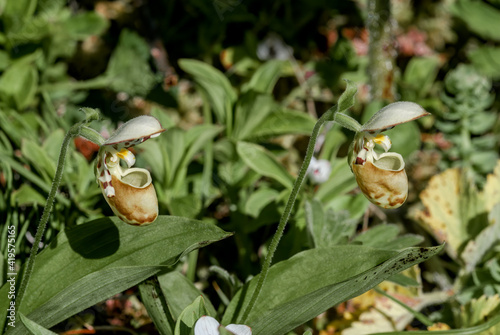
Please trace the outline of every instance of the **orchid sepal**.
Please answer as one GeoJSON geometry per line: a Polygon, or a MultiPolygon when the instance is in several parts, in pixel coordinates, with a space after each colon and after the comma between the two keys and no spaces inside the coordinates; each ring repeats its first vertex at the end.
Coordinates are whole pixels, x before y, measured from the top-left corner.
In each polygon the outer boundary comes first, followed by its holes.
{"type": "Polygon", "coordinates": [[[379,133],[392,128],[397,125],[415,120],[430,114],[419,105],[415,103],[403,101],[404,102],[395,102],[386,106],[373,115],[371,119],[362,126],[360,132],[379,133]]]}

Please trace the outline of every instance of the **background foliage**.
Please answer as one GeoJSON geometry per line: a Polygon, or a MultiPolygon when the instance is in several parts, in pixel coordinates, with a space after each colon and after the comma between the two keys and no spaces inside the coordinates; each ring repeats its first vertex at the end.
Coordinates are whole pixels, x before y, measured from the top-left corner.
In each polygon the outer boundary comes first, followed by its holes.
{"type": "MultiPolygon", "coordinates": [[[[86,303],[56,317],[52,331],[62,332],[92,327],[102,332],[144,333],[162,331],[162,314],[154,315],[156,300],[146,297],[151,286],[168,298],[171,318],[181,319],[186,306],[228,319],[235,306],[230,301],[249,278],[257,275],[305,152],[306,142],[318,117],[336,102],[345,86],[342,77],[358,84],[357,103],[348,113],[362,123],[388,102],[405,99],[420,104],[434,116],[388,130],[395,150],[405,157],[411,190],[407,204],[395,211],[383,211],[370,205],[357,188],[345,158],[353,134],[330,124],[321,136],[314,156],[330,161],[332,169],[328,182],[317,184],[307,181],[273,262],[284,261],[299,274],[311,267],[340,267],[314,255],[315,263],[301,264],[299,252],[317,253],[324,248],[333,253],[340,246],[378,254],[381,262],[412,246],[434,246],[446,240],[445,252],[379,287],[425,316],[430,323],[441,322],[457,329],[476,326],[500,310],[500,231],[499,98],[496,93],[500,77],[499,46],[500,4],[496,1],[449,0],[431,1],[392,1],[390,7],[373,16],[374,1],[244,1],[240,0],[126,1],[0,0],[0,258],[0,281],[6,283],[7,227],[15,225],[17,269],[26,261],[50,186],[64,134],[80,118],[79,106],[98,108],[106,119],[91,126],[105,136],[134,115],[149,114],[158,118],[167,132],[137,148],[137,164],[151,170],[159,200],[160,214],[199,220],[212,235],[204,239],[215,243],[187,254],[202,245],[202,233],[187,236],[182,245],[159,259],[132,270],[120,267],[110,278],[120,278],[119,283],[109,282],[106,301],[84,293],[92,282],[67,281],[86,303]],[[371,23],[389,24],[390,35],[382,37],[382,52],[369,43],[371,23]],[[390,67],[377,71],[375,59],[381,58],[390,67]],[[177,287],[183,287],[184,297],[173,297],[177,287]],[[169,263],[169,272],[157,267],[169,263]],[[206,299],[195,301],[202,290],[206,299]],[[381,97],[374,88],[385,88],[381,97]],[[157,279],[142,282],[155,273],[157,279]]],[[[111,213],[95,181],[93,161],[98,147],[78,137],[72,145],[57,200],[43,241],[46,259],[51,258],[49,244],[56,245],[86,225],[109,225],[111,213]]],[[[420,318],[373,289],[362,296],[348,300],[295,327],[298,335],[309,329],[315,334],[361,334],[428,327],[420,318]]],[[[58,305],[72,302],[56,291],[42,301],[58,305]]],[[[97,272],[97,262],[88,262],[75,279],[97,272]]],[[[111,232],[110,249],[132,228],[124,227],[125,232],[111,232]]],[[[147,255],[157,255],[161,248],[139,244],[147,255]]],[[[134,261],[124,257],[123,266],[141,266],[141,255],[134,261]]],[[[276,311],[290,302],[284,297],[275,303],[276,311]]],[[[74,262],[82,261],[76,252],[74,262]]]]}

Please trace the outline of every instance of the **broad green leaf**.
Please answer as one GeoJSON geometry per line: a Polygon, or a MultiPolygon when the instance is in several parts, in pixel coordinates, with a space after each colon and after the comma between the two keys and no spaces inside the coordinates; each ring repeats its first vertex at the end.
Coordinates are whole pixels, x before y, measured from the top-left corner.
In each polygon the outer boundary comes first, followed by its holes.
{"type": "Polygon", "coordinates": [[[211,66],[201,61],[190,59],[181,59],[178,64],[182,70],[193,76],[195,81],[203,92],[211,105],[216,116],[219,122],[230,128],[231,126],[232,108],[234,103],[237,99],[236,93],[229,80],[225,77],[223,73],[211,66]]]}
{"type": "Polygon", "coordinates": [[[284,63],[282,60],[270,60],[262,65],[257,69],[248,83],[244,85],[242,91],[245,92],[252,90],[258,92],[264,93],[271,94],[275,85],[281,74],[284,63]]]}
{"type": "Polygon", "coordinates": [[[199,295],[194,302],[185,308],[180,315],[176,323],[174,335],[191,335],[193,329],[196,322],[200,317],[208,314],[203,297],[199,295]]]}
{"type": "Polygon", "coordinates": [[[485,151],[473,151],[470,157],[470,160],[475,168],[480,172],[485,173],[489,172],[493,170],[499,157],[499,153],[495,150],[489,150],[485,151]]]}
{"type": "Polygon", "coordinates": [[[329,179],[318,187],[315,197],[325,204],[343,194],[345,194],[350,191],[357,187],[357,184],[355,178],[350,169],[346,159],[344,158],[335,158],[331,163],[331,174],[329,179]]]}
{"type": "Polygon", "coordinates": [[[251,169],[264,176],[272,178],[279,182],[287,188],[291,188],[293,183],[293,178],[279,162],[275,158],[271,153],[261,146],[256,144],[241,141],[237,143],[237,151],[240,157],[251,169]]]}
{"type": "MultiPolygon", "coordinates": [[[[49,194],[50,190],[50,184],[43,180],[35,174],[27,169],[20,163],[8,156],[2,157],[4,163],[8,164],[12,169],[16,170],[22,177],[36,185],[49,194]]],[[[60,193],[56,193],[56,200],[66,206],[70,206],[70,201],[60,193]]]]}
{"type": "Polygon", "coordinates": [[[334,210],[336,212],[346,211],[350,213],[350,217],[354,219],[360,219],[369,207],[370,203],[367,199],[361,192],[357,194],[347,194],[341,195],[326,203],[325,208],[334,210]]]}
{"type": "MultiPolygon", "coordinates": [[[[165,160],[167,181],[169,186],[175,180],[176,173],[187,149],[187,145],[185,143],[185,133],[182,129],[176,128],[171,128],[165,132],[161,141],[166,151],[167,155],[167,159],[165,160]]],[[[149,154],[152,155],[157,154],[154,150],[149,154]]]]}
{"type": "Polygon", "coordinates": [[[22,110],[32,104],[34,98],[36,93],[38,82],[38,73],[35,66],[30,59],[26,58],[16,62],[5,71],[0,78],[0,97],[12,107],[22,110]]]}
{"type": "Polygon", "coordinates": [[[32,206],[35,204],[42,206],[46,203],[46,198],[39,193],[33,188],[29,184],[23,183],[20,187],[11,194],[11,205],[24,206],[32,206]]]}
{"type": "Polygon", "coordinates": [[[135,32],[126,29],[121,32],[118,44],[110,58],[107,69],[104,76],[109,83],[110,88],[118,92],[122,91],[132,95],[138,95],[145,96],[152,88],[156,81],[154,74],[151,70],[148,62],[149,58],[149,45],[135,32]]]}
{"type": "Polygon", "coordinates": [[[465,263],[465,271],[468,273],[472,272],[481,261],[484,255],[496,244],[500,241],[500,203],[497,203],[489,214],[488,219],[490,223],[485,229],[483,229],[475,239],[469,240],[461,256],[465,263]]]}
{"type": "Polygon", "coordinates": [[[262,137],[269,137],[287,134],[299,134],[310,135],[316,122],[311,116],[303,112],[282,108],[274,111],[265,118],[254,130],[248,137],[252,139],[258,139],[262,137]]]}
{"type": "Polygon", "coordinates": [[[139,288],[141,299],[145,306],[149,316],[152,320],[161,335],[172,335],[173,333],[174,322],[168,309],[166,302],[156,278],[149,279],[139,284],[139,288]]]}
{"type": "Polygon", "coordinates": [[[55,174],[56,168],[55,162],[51,159],[45,151],[35,142],[30,140],[26,140],[22,142],[21,149],[22,154],[32,165],[45,180],[50,183],[50,182],[55,174]]]}
{"type": "Polygon", "coordinates": [[[190,128],[185,134],[185,150],[181,161],[175,173],[175,177],[173,181],[173,187],[174,192],[179,190],[182,186],[184,184],[187,172],[187,167],[195,155],[196,154],[205,147],[207,142],[210,141],[221,132],[223,128],[219,126],[208,124],[201,125],[190,128]]]}
{"type": "Polygon", "coordinates": [[[469,52],[468,57],[476,69],[482,74],[494,79],[500,78],[500,65],[497,61],[500,57],[500,47],[485,46],[481,46],[476,49],[469,52]]]}
{"type": "Polygon", "coordinates": [[[492,39],[490,40],[500,41],[500,37],[497,32],[500,28],[500,11],[486,2],[481,1],[457,0],[451,8],[453,14],[458,17],[466,23],[469,29],[486,39],[492,39]]]}
{"type": "MultiPolygon", "coordinates": [[[[49,328],[77,313],[105,299],[121,292],[133,286],[160,271],[163,267],[159,265],[151,265],[149,266],[121,266],[106,268],[86,275],[80,278],[66,286],[55,295],[32,311],[26,314],[31,320],[45,327],[49,328]]],[[[10,330],[7,334],[11,335],[16,334],[26,334],[21,326],[10,330]]],[[[20,307],[25,312],[24,304],[20,307]]]]}
{"type": "Polygon", "coordinates": [[[95,12],[84,12],[72,16],[65,22],[64,22],[62,27],[66,33],[70,35],[73,39],[82,40],[92,35],[100,35],[109,27],[109,23],[103,16],[98,14],[95,12]]]}
{"type": "MultiPolygon", "coordinates": [[[[11,62],[11,61],[8,51],[0,50],[0,71],[5,71],[6,67],[7,69],[11,62]]],[[[0,11],[0,16],[1,14],[1,9],[0,11]]]]}
{"type": "Polygon", "coordinates": [[[316,248],[327,247],[346,243],[352,236],[355,232],[357,220],[354,220],[349,217],[349,212],[345,211],[341,212],[336,212],[332,210],[324,211],[322,204],[317,199],[313,199],[305,203],[305,208],[306,222],[316,248]]]}
{"type": "MultiPolygon", "coordinates": [[[[376,249],[357,245],[348,245],[308,250],[300,253],[285,261],[278,263],[271,267],[259,297],[245,323],[251,327],[254,335],[264,334],[268,335],[277,334],[283,334],[308,321],[334,305],[359,295],[395,274],[433,256],[441,250],[442,246],[430,248],[409,248],[399,252],[376,249]]],[[[248,303],[258,281],[258,275],[241,289],[232,301],[225,313],[222,324],[226,324],[239,319],[240,315],[248,303]]]]}
{"type": "Polygon", "coordinates": [[[35,322],[27,318],[24,314],[20,313],[19,312],[19,317],[21,321],[27,329],[28,330],[30,334],[37,335],[57,335],[57,334],[41,326],[35,322]]]}
{"type": "Polygon", "coordinates": [[[367,230],[356,237],[352,242],[359,242],[367,246],[378,248],[383,248],[383,245],[389,241],[393,240],[398,235],[400,230],[397,225],[391,224],[381,224],[367,230]]]}
{"type": "Polygon", "coordinates": [[[391,250],[396,250],[410,247],[422,242],[423,238],[418,235],[407,234],[399,237],[400,229],[396,224],[380,224],[369,229],[363,232],[354,238],[352,242],[359,242],[364,245],[376,248],[391,250]]]}
{"type": "Polygon", "coordinates": [[[470,119],[469,129],[473,135],[481,135],[485,133],[493,127],[495,123],[498,118],[498,114],[494,112],[483,112],[477,111],[479,112],[474,113],[470,119]]]}
{"type": "Polygon", "coordinates": [[[237,102],[236,107],[233,133],[232,134],[235,139],[242,140],[252,137],[255,130],[259,125],[269,114],[276,105],[271,95],[258,94],[252,90],[241,96],[237,102]]]}
{"type": "Polygon", "coordinates": [[[190,218],[195,218],[198,214],[202,208],[201,198],[200,194],[197,193],[193,194],[188,194],[183,196],[177,197],[172,197],[167,205],[169,210],[170,214],[176,216],[180,216],[190,218]]]}
{"type": "MultiPolygon", "coordinates": [[[[21,312],[29,313],[65,290],[77,281],[87,276],[97,273],[101,270],[127,266],[167,265],[176,262],[180,256],[190,251],[226,237],[230,235],[213,225],[185,218],[166,216],[159,216],[154,223],[146,227],[136,227],[125,224],[116,217],[99,219],[85,223],[61,232],[48,248],[44,249],[38,256],[32,276],[22,305],[21,312]]],[[[92,280],[103,279],[98,276],[92,280]]]]}
{"type": "Polygon", "coordinates": [[[262,209],[267,205],[273,201],[279,196],[279,192],[274,189],[265,187],[261,187],[253,192],[246,201],[244,210],[246,214],[251,216],[255,218],[258,217],[262,209]]]}
{"type": "Polygon", "coordinates": [[[168,305],[168,308],[174,320],[178,319],[183,311],[194,301],[201,296],[204,298],[204,305],[207,311],[206,315],[215,316],[217,312],[207,297],[193,285],[194,284],[178,271],[172,271],[158,276],[159,285],[168,305]]]}
{"type": "Polygon", "coordinates": [[[440,62],[439,57],[435,56],[429,57],[412,57],[406,67],[401,85],[403,87],[402,91],[403,95],[408,91],[418,93],[414,96],[408,97],[404,96],[405,100],[413,100],[416,98],[422,98],[429,92],[436,77],[440,62]]]}
{"type": "Polygon", "coordinates": [[[5,27],[7,31],[16,30],[24,24],[29,24],[32,17],[36,9],[37,4],[37,0],[21,0],[19,1],[7,1],[4,8],[2,15],[5,22],[6,27],[5,27]]]}
{"type": "Polygon", "coordinates": [[[42,147],[48,156],[52,161],[56,161],[59,157],[60,150],[65,136],[65,133],[63,129],[57,129],[50,132],[44,141],[42,147]]]}

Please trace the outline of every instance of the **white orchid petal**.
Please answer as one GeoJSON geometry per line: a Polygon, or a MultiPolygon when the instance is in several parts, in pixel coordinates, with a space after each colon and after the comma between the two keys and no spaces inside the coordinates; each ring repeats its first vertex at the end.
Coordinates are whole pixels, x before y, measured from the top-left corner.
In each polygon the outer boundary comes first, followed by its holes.
{"type": "Polygon", "coordinates": [[[321,160],[316,160],[314,166],[312,163],[310,166],[309,174],[310,178],[313,183],[322,183],[326,182],[329,178],[331,173],[331,165],[329,161],[324,159],[319,159],[321,160]]]}
{"type": "Polygon", "coordinates": [[[370,132],[377,132],[386,130],[400,124],[415,120],[424,116],[431,115],[427,112],[419,105],[412,102],[395,102],[381,109],[366,123],[362,126],[361,131],[370,132]]]}
{"type": "Polygon", "coordinates": [[[386,153],[391,147],[392,143],[389,137],[386,135],[384,135],[380,134],[376,136],[373,141],[381,146],[384,150],[386,153]]]}
{"type": "Polygon", "coordinates": [[[134,154],[130,151],[126,149],[122,149],[121,151],[117,153],[117,156],[122,159],[127,163],[127,165],[129,168],[134,165],[136,160],[134,154]]]}
{"type": "Polygon", "coordinates": [[[131,147],[159,134],[164,131],[160,123],[155,117],[144,115],[130,120],[117,129],[113,135],[103,143],[107,146],[110,145],[123,144],[123,147],[131,147]]]}
{"type": "Polygon", "coordinates": [[[195,325],[194,330],[194,334],[197,335],[219,335],[219,331],[218,328],[220,324],[219,323],[215,318],[208,316],[202,316],[202,317],[198,319],[195,325]]]}
{"type": "Polygon", "coordinates": [[[252,331],[250,327],[245,325],[234,324],[230,324],[224,328],[230,331],[236,335],[252,335],[252,331]]]}

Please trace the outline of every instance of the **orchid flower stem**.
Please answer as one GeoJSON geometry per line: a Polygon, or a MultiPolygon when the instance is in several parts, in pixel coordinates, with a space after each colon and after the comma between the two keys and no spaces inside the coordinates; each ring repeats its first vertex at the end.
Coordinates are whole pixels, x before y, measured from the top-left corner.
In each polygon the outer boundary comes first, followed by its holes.
{"type": "Polygon", "coordinates": [[[332,107],[318,119],[313,129],[307,148],[305,157],[296,180],[294,184],[282,215],[276,232],[273,237],[259,277],[257,283],[256,287],[252,294],[251,298],[243,313],[241,318],[238,323],[245,324],[250,313],[258,298],[263,286],[272,262],[273,257],[291,214],[295,202],[304,180],[311,160],[314,153],[314,148],[321,128],[326,122],[334,120],[334,113],[337,107],[332,107]]]}
{"type": "Polygon", "coordinates": [[[20,308],[26,290],[35,264],[35,258],[38,252],[41,241],[51,213],[59,185],[62,178],[67,151],[72,139],[80,134],[84,125],[99,118],[99,114],[95,111],[85,109],[86,119],[72,126],[65,136],[61,147],[55,174],[49,194],[39,223],[32,248],[26,265],[24,271],[16,300],[16,305],[20,308]]]}

